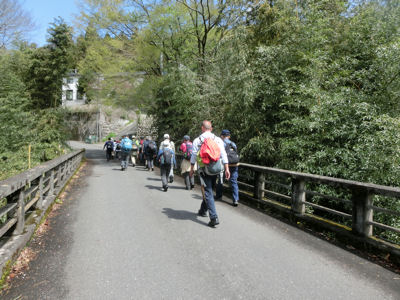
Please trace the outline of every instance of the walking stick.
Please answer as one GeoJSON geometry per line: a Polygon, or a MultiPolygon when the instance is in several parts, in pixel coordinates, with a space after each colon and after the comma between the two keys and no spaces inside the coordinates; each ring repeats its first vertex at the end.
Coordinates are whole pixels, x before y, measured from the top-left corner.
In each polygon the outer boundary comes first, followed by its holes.
{"type": "Polygon", "coordinates": [[[205,195],[205,183],[202,177],[201,173],[199,173],[200,183],[202,195],[203,200],[208,207],[205,195]]]}

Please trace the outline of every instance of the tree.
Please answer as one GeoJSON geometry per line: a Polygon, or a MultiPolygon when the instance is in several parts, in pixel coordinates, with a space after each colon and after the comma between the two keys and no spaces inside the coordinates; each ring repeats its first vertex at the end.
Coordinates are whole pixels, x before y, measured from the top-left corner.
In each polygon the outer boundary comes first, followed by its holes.
{"type": "Polygon", "coordinates": [[[21,6],[17,0],[0,0],[0,48],[3,48],[9,45],[11,41],[17,38],[22,36],[26,33],[32,31],[34,28],[34,24],[29,13],[23,10],[21,6]]]}
{"type": "Polygon", "coordinates": [[[72,39],[72,28],[67,25],[61,17],[54,22],[48,30],[49,36],[47,45],[43,47],[39,48],[32,52],[31,63],[26,79],[28,83],[28,88],[31,95],[33,108],[37,109],[56,108],[61,104],[63,79],[73,67],[73,55],[74,45],[72,39]]]}
{"type": "Polygon", "coordinates": [[[20,49],[22,50],[5,51],[0,54],[0,162],[0,179],[20,173],[28,168],[27,161],[27,154],[28,144],[32,145],[32,166],[36,165],[60,155],[63,148],[62,146],[66,136],[62,124],[62,111],[57,109],[45,110],[32,110],[32,105],[29,93],[25,83],[26,72],[29,67],[28,61],[31,56],[30,49],[20,49]]]}

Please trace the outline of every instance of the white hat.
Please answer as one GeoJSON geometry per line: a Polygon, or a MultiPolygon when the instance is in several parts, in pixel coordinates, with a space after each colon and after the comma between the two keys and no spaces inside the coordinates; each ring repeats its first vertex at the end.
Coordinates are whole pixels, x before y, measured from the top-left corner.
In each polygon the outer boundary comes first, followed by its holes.
{"type": "Polygon", "coordinates": [[[166,148],[170,148],[170,144],[169,141],[163,141],[162,144],[162,146],[166,148]]]}
{"type": "Polygon", "coordinates": [[[169,134],[164,134],[164,139],[169,139],[170,138],[169,134]]]}

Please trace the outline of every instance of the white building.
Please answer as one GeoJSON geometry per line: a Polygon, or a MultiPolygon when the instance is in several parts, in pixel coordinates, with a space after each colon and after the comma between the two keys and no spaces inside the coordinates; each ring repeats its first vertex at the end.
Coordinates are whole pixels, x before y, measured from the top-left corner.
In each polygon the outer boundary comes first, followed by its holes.
{"type": "Polygon", "coordinates": [[[68,74],[66,78],[63,79],[62,94],[62,105],[67,107],[74,106],[84,105],[86,102],[86,96],[79,93],[78,91],[78,87],[79,79],[80,75],[78,74],[76,69],[71,71],[73,72],[68,74]]]}

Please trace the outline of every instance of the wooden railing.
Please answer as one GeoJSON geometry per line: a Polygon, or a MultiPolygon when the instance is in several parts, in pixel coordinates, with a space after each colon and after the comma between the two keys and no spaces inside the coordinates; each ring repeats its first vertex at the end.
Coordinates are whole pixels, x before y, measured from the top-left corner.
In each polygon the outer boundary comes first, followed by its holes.
{"type": "Polygon", "coordinates": [[[310,215],[321,217],[339,225],[349,226],[355,235],[369,237],[373,236],[375,228],[394,233],[400,237],[400,228],[374,221],[374,213],[379,213],[388,216],[400,217],[400,189],[398,188],[328,177],[297,172],[242,163],[239,172],[239,185],[247,191],[252,191],[252,198],[258,201],[265,201],[269,198],[275,200],[279,204],[287,205],[291,212],[297,216],[310,215]],[[397,204],[398,210],[375,206],[374,201],[375,196],[391,198],[397,204]],[[327,193],[320,193],[321,187],[327,193]]]}
{"type": "MultiPolygon", "coordinates": [[[[389,232],[395,236],[395,240],[400,240],[400,188],[378,185],[303,173],[242,163],[239,167],[239,177],[238,182],[242,195],[253,201],[270,205],[285,211],[297,217],[304,217],[309,216],[339,228],[345,228],[356,236],[368,238],[376,236],[385,240],[380,233],[389,232]],[[395,227],[374,220],[374,214],[379,214],[389,219],[397,218],[399,227],[395,227]],[[376,205],[376,202],[382,203],[382,198],[389,198],[395,209],[376,205]]],[[[178,167],[183,158],[180,154],[176,154],[178,167]]],[[[390,244],[399,244],[391,239],[390,244]]]]}
{"type": "Polygon", "coordinates": [[[18,175],[0,182],[0,199],[3,205],[0,209],[0,238],[12,229],[14,236],[23,232],[26,218],[32,210],[45,208],[52,202],[68,180],[72,176],[79,165],[84,154],[84,150],[78,150],[45,163],[18,175]]]}

